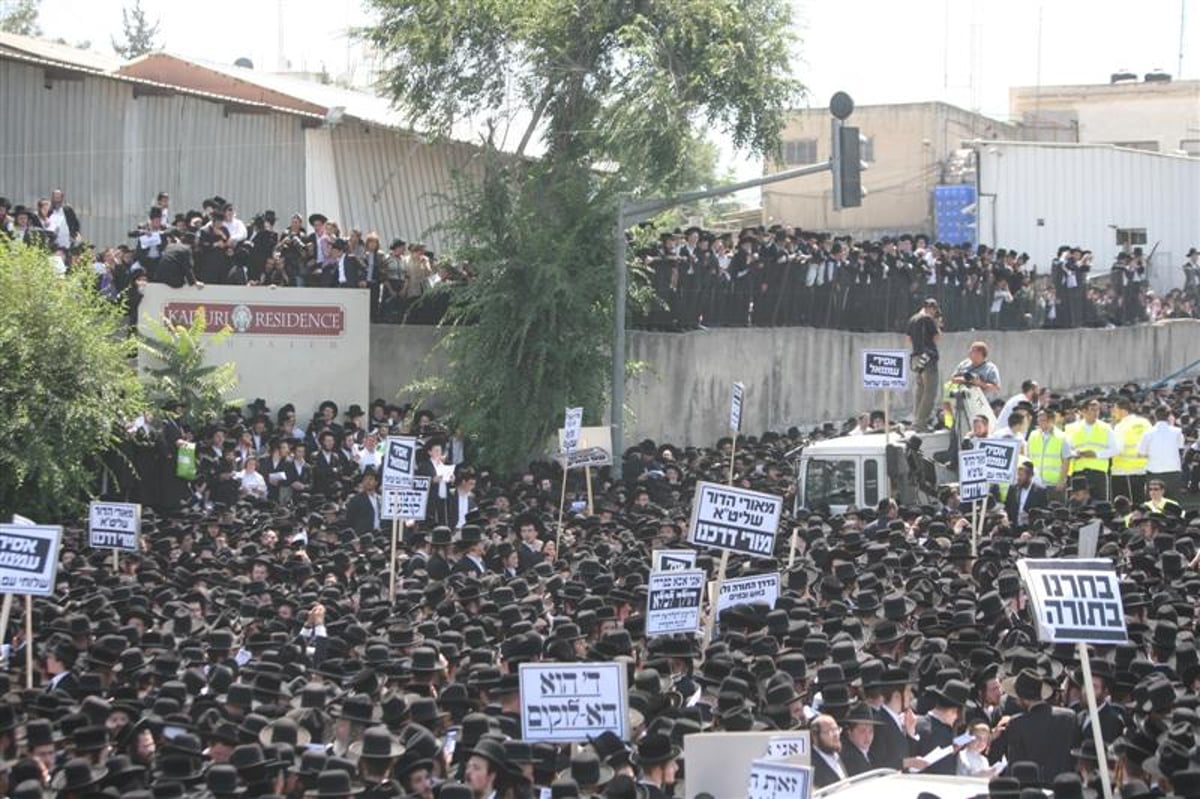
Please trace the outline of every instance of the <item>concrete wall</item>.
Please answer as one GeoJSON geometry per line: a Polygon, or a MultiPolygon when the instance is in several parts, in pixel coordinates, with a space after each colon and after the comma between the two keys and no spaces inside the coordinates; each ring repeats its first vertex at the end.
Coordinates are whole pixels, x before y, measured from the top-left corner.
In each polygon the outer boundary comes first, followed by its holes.
{"type": "MultiPolygon", "coordinates": [[[[860,334],[803,328],[714,330],[686,334],[630,333],[630,358],[648,363],[649,368],[626,388],[632,416],[626,436],[626,444],[648,437],[660,443],[706,444],[723,435],[728,416],[731,384],[739,380],[747,386],[742,429],[749,434],[848,418],[859,411],[882,407],[882,394],[861,389],[858,367],[860,350],[865,347],[905,347],[902,335],[860,334]]],[[[1200,358],[1200,321],[1182,320],[1141,327],[1086,331],[990,332],[983,335],[1001,372],[1004,397],[1018,391],[1021,379],[1033,378],[1054,389],[1073,390],[1095,385],[1114,385],[1130,380],[1143,382],[1158,379],[1200,358]]],[[[944,379],[964,355],[976,334],[954,333],[943,338],[941,372],[944,379]]],[[[897,419],[912,406],[912,393],[892,395],[891,406],[897,419]]]]}

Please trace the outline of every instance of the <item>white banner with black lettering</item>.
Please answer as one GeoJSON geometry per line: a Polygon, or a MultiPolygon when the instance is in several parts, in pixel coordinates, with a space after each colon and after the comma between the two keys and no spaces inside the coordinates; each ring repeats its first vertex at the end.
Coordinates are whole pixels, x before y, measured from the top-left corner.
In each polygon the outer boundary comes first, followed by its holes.
{"type": "Polygon", "coordinates": [[[382,519],[419,520],[426,518],[429,489],[431,480],[427,477],[398,478],[396,485],[383,488],[380,515],[382,519]]]}
{"type": "Polygon", "coordinates": [[[579,447],[582,427],[583,407],[574,407],[565,410],[562,444],[562,453],[572,453],[579,447]]]}
{"type": "Polygon", "coordinates": [[[696,490],[688,537],[689,543],[717,549],[763,557],[772,557],[783,503],[782,497],[706,482],[698,482],[696,490]]]}
{"type": "Polygon", "coordinates": [[[811,754],[810,743],[810,733],[806,730],[799,730],[774,736],[768,741],[766,757],[771,759],[782,758],[795,758],[804,763],[810,763],[811,754]]]}
{"type": "Polygon", "coordinates": [[[987,453],[982,450],[971,450],[959,449],[958,461],[959,495],[961,501],[974,501],[983,499],[988,494],[987,465],[987,453]]]}
{"type": "Polygon", "coordinates": [[[1021,445],[1021,440],[1001,438],[1002,439],[976,439],[974,448],[986,452],[986,478],[989,483],[1015,483],[1021,445]]]}
{"type": "Polygon", "coordinates": [[[694,633],[699,631],[702,601],[706,582],[705,571],[698,570],[653,572],[649,574],[645,631],[647,636],[681,633],[694,633]]]}
{"type": "Polygon", "coordinates": [[[62,526],[38,525],[0,524],[0,594],[20,594],[38,596],[51,596],[54,592],[58,558],[62,534],[62,526]]]}
{"type": "Polygon", "coordinates": [[[582,742],[610,731],[623,740],[628,740],[630,732],[628,728],[627,671],[624,663],[612,662],[593,663],[522,663],[519,667],[520,707],[523,739],[527,741],[582,742]]]}
{"type": "Polygon", "coordinates": [[[89,506],[89,546],[94,549],[111,549],[129,552],[137,552],[141,526],[141,505],[132,503],[92,502],[89,506]]]}
{"type": "Polygon", "coordinates": [[[761,759],[753,762],[751,766],[749,782],[746,795],[747,799],[809,799],[812,791],[812,767],[766,759],[761,759]]]}
{"type": "Polygon", "coordinates": [[[1118,580],[1112,561],[1104,559],[1023,559],[1018,561],[1017,566],[1029,596],[1032,613],[1036,621],[1039,640],[1046,643],[1079,643],[1112,644],[1127,642],[1128,636],[1118,580]]]}
{"type": "Polygon", "coordinates": [[[908,359],[909,353],[905,350],[892,350],[862,350],[862,384],[865,389],[906,389],[908,385],[908,359]]]}
{"type": "Polygon", "coordinates": [[[380,483],[384,488],[399,487],[402,481],[414,475],[416,453],[419,445],[416,438],[399,436],[389,436],[386,441],[385,455],[380,483]]]}
{"type": "Polygon", "coordinates": [[[765,574],[726,580],[721,584],[720,593],[717,600],[717,614],[737,604],[765,603],[773,608],[780,593],[780,573],[765,574]]]}
{"type": "Polygon", "coordinates": [[[745,394],[745,385],[739,382],[735,382],[732,389],[730,419],[730,430],[735,434],[740,431],[743,406],[745,394]]]}
{"type": "Polygon", "coordinates": [[[677,571],[691,569],[695,567],[697,551],[690,549],[670,549],[668,550],[653,550],[652,555],[652,571],[677,571]]]}

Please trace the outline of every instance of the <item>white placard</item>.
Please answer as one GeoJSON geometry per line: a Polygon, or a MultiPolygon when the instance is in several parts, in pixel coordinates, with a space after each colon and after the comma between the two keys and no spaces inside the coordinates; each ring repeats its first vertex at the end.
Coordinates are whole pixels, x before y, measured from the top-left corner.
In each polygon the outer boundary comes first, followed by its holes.
{"type": "Polygon", "coordinates": [[[745,392],[745,385],[739,382],[735,382],[732,387],[730,421],[730,429],[735,434],[740,431],[745,392]]]}
{"type": "Polygon", "coordinates": [[[590,447],[583,449],[561,454],[557,459],[567,470],[589,467],[599,467],[612,465],[612,457],[611,452],[600,447],[590,447]]]}
{"type": "Polygon", "coordinates": [[[780,593],[780,573],[765,574],[725,580],[721,585],[716,611],[718,616],[726,609],[738,604],[764,603],[773,608],[780,593]]]}
{"type": "Polygon", "coordinates": [[[647,636],[681,633],[696,633],[700,628],[701,607],[706,581],[705,571],[698,570],[653,572],[649,574],[645,631],[647,636]]]}
{"type": "Polygon", "coordinates": [[[750,775],[746,795],[747,799],[809,799],[812,791],[812,768],[808,766],[798,765],[760,758],[751,764],[750,775]]]}
{"type": "Polygon", "coordinates": [[[653,550],[652,555],[652,571],[677,571],[691,569],[695,567],[698,551],[691,549],[670,549],[668,550],[653,550]]]}
{"type": "Polygon", "coordinates": [[[527,741],[583,742],[610,730],[624,741],[629,737],[626,681],[627,671],[624,663],[600,662],[596,663],[521,663],[519,669],[522,738],[527,741]]]}
{"type": "Polygon", "coordinates": [[[773,736],[767,744],[766,757],[774,759],[779,758],[796,758],[807,764],[811,762],[810,738],[809,731],[805,730],[773,736]]]}
{"type": "Polygon", "coordinates": [[[1017,439],[977,439],[974,448],[986,453],[986,478],[989,483],[1013,483],[1016,479],[1016,475],[1021,445],[1021,441],[1017,439]]]}
{"type": "Polygon", "coordinates": [[[1079,538],[1077,556],[1075,557],[1082,559],[1088,559],[1095,558],[1098,546],[1099,537],[1102,525],[1101,520],[1097,519],[1091,523],[1082,526],[1079,531],[1079,538]]]}
{"type": "Polygon", "coordinates": [[[562,441],[562,452],[567,453],[574,452],[579,446],[581,435],[583,411],[582,407],[566,408],[562,441]]]}
{"type": "Polygon", "coordinates": [[[382,519],[420,520],[426,518],[430,481],[429,477],[412,477],[408,478],[400,478],[396,486],[383,488],[380,515],[382,519]]]}
{"type": "Polygon", "coordinates": [[[908,361],[909,353],[905,350],[862,350],[861,368],[862,386],[867,390],[884,389],[906,389],[908,385],[908,361]]]}
{"type": "Polygon", "coordinates": [[[1125,643],[1128,638],[1122,600],[1116,573],[1112,562],[1104,559],[1022,559],[1016,564],[1027,590],[1040,641],[1047,643],[1085,643],[1106,644],[1125,643]]]}
{"type": "Polygon", "coordinates": [[[54,592],[62,530],[62,526],[6,524],[0,526],[0,594],[20,594],[38,596],[51,596],[54,592]]]}
{"type": "Polygon", "coordinates": [[[414,476],[416,453],[419,445],[416,438],[399,436],[388,436],[386,444],[386,448],[381,477],[381,485],[385,488],[398,487],[404,479],[414,476]]]}
{"type": "Polygon", "coordinates": [[[959,497],[962,502],[982,500],[988,494],[987,467],[987,452],[977,449],[970,450],[960,449],[958,456],[959,497]]]}
{"type": "Polygon", "coordinates": [[[112,549],[136,553],[141,527],[141,505],[131,503],[91,502],[89,506],[89,546],[94,549],[112,549]]]}
{"type": "Polygon", "coordinates": [[[706,482],[698,482],[689,527],[688,542],[701,546],[762,557],[772,557],[783,503],[782,497],[706,482]]]}

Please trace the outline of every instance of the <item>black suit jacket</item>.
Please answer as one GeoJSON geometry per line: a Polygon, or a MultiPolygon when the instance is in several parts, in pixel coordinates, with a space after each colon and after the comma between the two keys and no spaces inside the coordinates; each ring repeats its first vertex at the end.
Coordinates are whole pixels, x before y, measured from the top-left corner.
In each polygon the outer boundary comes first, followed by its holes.
{"type": "Polygon", "coordinates": [[[339,260],[335,260],[326,265],[324,281],[327,287],[358,288],[359,281],[363,279],[364,271],[361,263],[355,256],[345,255],[344,262],[345,283],[339,282],[339,260]]]}
{"type": "Polygon", "coordinates": [[[486,566],[479,566],[474,561],[463,555],[454,565],[451,571],[456,574],[461,573],[470,575],[481,576],[485,574],[486,570],[486,566]]]}
{"type": "Polygon", "coordinates": [[[1039,765],[1043,785],[1050,785],[1056,775],[1074,770],[1077,761],[1069,753],[1080,745],[1081,733],[1075,715],[1070,710],[1043,703],[1010,720],[1007,730],[1007,754],[1010,762],[1023,761],[1033,761],[1039,765]]]}
{"type": "Polygon", "coordinates": [[[540,551],[534,552],[522,543],[517,546],[518,558],[518,571],[522,573],[530,569],[545,560],[545,554],[540,551]]]}
{"type": "Polygon", "coordinates": [[[847,737],[843,735],[842,740],[841,758],[848,775],[852,777],[878,767],[853,744],[847,737]]]}
{"type": "Polygon", "coordinates": [[[364,493],[360,491],[353,496],[347,503],[346,509],[347,513],[347,523],[360,535],[378,527],[375,518],[375,510],[369,497],[364,493]]]}
{"type": "MultiPolygon", "coordinates": [[[[453,487],[448,487],[448,495],[444,503],[444,511],[442,517],[445,521],[445,524],[453,529],[459,526],[459,492],[453,487]]],[[[473,493],[468,495],[467,513],[469,513],[477,508],[477,503],[473,493]]]]}
{"type": "Polygon", "coordinates": [[[838,782],[841,778],[826,762],[822,756],[814,751],[811,758],[813,770],[813,787],[819,789],[838,782]]]}
{"type": "MultiPolygon", "coordinates": [[[[1017,524],[1019,516],[1019,507],[1021,488],[1015,484],[1011,484],[1004,505],[1010,523],[1017,524]]],[[[1036,485],[1031,485],[1024,509],[1027,514],[1031,509],[1041,508],[1047,508],[1049,504],[1046,489],[1036,485]]]]}
{"type": "Polygon", "coordinates": [[[912,743],[905,732],[897,726],[886,710],[881,709],[872,711],[879,724],[875,730],[875,734],[870,751],[871,761],[874,767],[900,770],[904,759],[911,756],[912,743]]]}

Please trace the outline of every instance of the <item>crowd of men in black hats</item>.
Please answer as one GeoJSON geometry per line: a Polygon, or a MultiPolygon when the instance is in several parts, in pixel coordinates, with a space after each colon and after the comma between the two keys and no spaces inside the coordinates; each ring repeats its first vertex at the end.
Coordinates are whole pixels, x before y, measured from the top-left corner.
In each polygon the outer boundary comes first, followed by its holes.
{"type": "Polygon", "coordinates": [[[659,300],[640,323],[666,329],[729,326],[805,326],[863,331],[904,331],[904,323],[927,296],[937,299],[944,312],[946,330],[1105,327],[1171,318],[1196,318],[1200,303],[1200,252],[1192,247],[1182,268],[1184,288],[1159,297],[1147,288],[1149,256],[1138,246],[1120,254],[1107,272],[1107,284],[1089,280],[1100,272],[1091,251],[1079,246],[1062,245],[1046,269],[1039,269],[1028,254],[1010,249],[933,241],[919,233],[864,241],[782,225],[742,229],[738,234],[710,232],[697,227],[661,233],[656,244],[638,250],[659,300]]]}
{"type": "MultiPolygon", "coordinates": [[[[82,521],[67,520],[55,597],[33,601],[37,687],[23,692],[23,643],[14,640],[0,713],[0,794],[12,797],[348,797],[611,797],[692,799],[712,791],[689,781],[681,754],[689,736],[728,731],[808,729],[817,786],[879,767],[987,777],[980,795],[1018,799],[1043,786],[1061,797],[1094,796],[1098,759],[1107,757],[1123,797],[1200,797],[1200,667],[1195,632],[1200,586],[1200,519],[1158,499],[1123,513],[1119,498],[1100,502],[1081,494],[1008,515],[1005,502],[990,506],[975,553],[967,529],[968,509],[949,488],[930,504],[881,501],[877,508],[792,508],[798,479],[784,454],[802,442],[851,430],[856,422],[740,438],[732,470],[737,485],[787,498],[774,558],[730,557],[728,577],[782,572],[781,594],[775,605],[736,605],[720,614],[710,643],[690,635],[646,637],[646,594],[651,550],[683,547],[696,480],[727,481],[732,439],[710,448],[643,442],[626,452],[623,481],[595,469],[595,511],[571,510],[558,530],[560,470],[540,461],[512,478],[471,462],[470,443],[431,415],[377,401],[366,410],[323,403],[311,424],[298,426],[293,406],[272,410],[261,399],[206,429],[189,429],[186,407],[176,404],[130,424],[130,455],[139,475],[125,475],[111,497],[145,502],[141,553],[122,554],[115,572],[110,552],[88,550],[82,521]],[[1101,521],[1098,553],[1118,566],[1130,643],[1092,649],[1105,752],[1092,745],[1076,649],[1039,644],[1014,562],[1021,557],[1072,557],[1082,524],[1101,521]],[[574,747],[522,740],[518,666],[537,661],[624,663],[628,669],[629,736],[604,733],[574,747]],[[432,478],[427,519],[403,527],[399,559],[390,563],[390,524],[380,517],[375,443],[396,432],[421,436],[418,471],[432,478]],[[177,448],[189,439],[199,446],[196,479],[177,477],[177,448]],[[797,559],[787,567],[792,528],[797,531],[797,559]],[[947,744],[954,754],[931,763],[932,751],[947,744]]],[[[1057,412],[1122,395],[1195,419],[1200,397],[1190,381],[1170,389],[1056,398],[1057,412]]],[[[715,575],[718,552],[701,550],[696,565],[715,575]]],[[[572,471],[567,505],[584,494],[572,471]]]]}
{"type": "MultiPolygon", "coordinates": [[[[1103,284],[1089,280],[1096,274],[1092,252],[1079,246],[1062,245],[1046,271],[1015,250],[939,242],[917,233],[866,241],[779,225],[719,234],[696,227],[661,234],[656,245],[638,250],[657,300],[634,317],[637,326],[674,330],[724,326],[806,326],[854,330],[903,332],[904,324],[926,296],[940,300],[946,330],[1100,327],[1174,318],[1196,318],[1200,308],[1200,252],[1193,246],[1181,268],[1185,286],[1160,297],[1148,289],[1149,256],[1136,246],[1119,255],[1103,284]]],[[[139,286],[151,281],[177,287],[193,284],[368,288],[374,321],[437,324],[450,304],[447,291],[472,279],[471,269],[439,258],[422,244],[395,237],[385,251],[380,233],[344,230],[321,213],[295,214],[282,226],[271,209],[255,215],[247,225],[231,203],[220,195],[203,200],[201,209],[172,214],[169,194],[162,192],[148,210],[146,221],[129,232],[131,243],[96,249],[94,267],[101,289],[114,299],[127,299],[132,319],[136,319],[139,286]]],[[[31,209],[0,197],[0,235],[45,245],[66,269],[85,244],[80,222],[60,188],[31,209]]]]}

